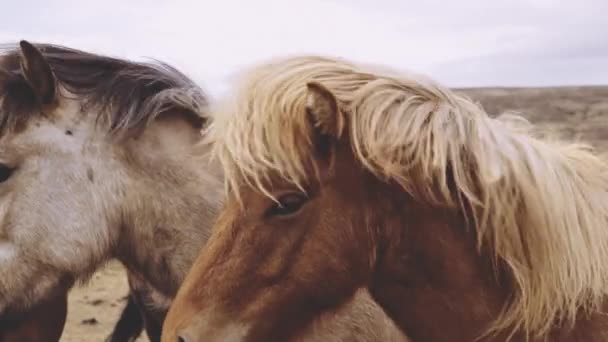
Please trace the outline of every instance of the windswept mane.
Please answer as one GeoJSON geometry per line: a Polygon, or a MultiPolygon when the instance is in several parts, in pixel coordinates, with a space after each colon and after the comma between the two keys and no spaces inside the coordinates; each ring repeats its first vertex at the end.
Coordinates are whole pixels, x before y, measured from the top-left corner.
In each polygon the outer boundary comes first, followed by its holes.
{"type": "MultiPolygon", "coordinates": [[[[139,63],[95,54],[55,45],[45,44],[35,44],[45,57],[54,73],[62,91],[60,95],[67,97],[76,96],[80,100],[84,109],[94,109],[98,112],[97,122],[106,125],[110,133],[132,133],[158,116],[169,111],[181,110],[198,125],[203,125],[200,115],[207,106],[207,100],[203,91],[189,78],[171,66],[162,62],[148,63],[139,63]]],[[[0,134],[12,129],[28,120],[31,116],[37,114],[35,97],[26,82],[20,68],[20,52],[17,45],[0,45],[0,134]]]]}
{"type": "Polygon", "coordinates": [[[381,178],[395,181],[415,197],[430,204],[460,209],[471,208],[469,220],[476,230],[478,242],[493,252],[499,267],[509,274],[515,289],[512,299],[490,330],[521,329],[530,335],[545,336],[555,323],[573,323],[579,311],[599,310],[608,293],[608,164],[592,152],[588,145],[551,141],[535,136],[526,120],[511,113],[492,118],[478,105],[466,98],[431,82],[422,82],[406,76],[385,76],[347,62],[325,57],[306,56],[276,60],[252,69],[224,106],[219,107],[208,128],[208,139],[214,143],[214,153],[224,166],[227,186],[235,191],[239,182],[251,182],[264,191],[265,174],[276,173],[296,184],[302,184],[307,177],[305,165],[311,157],[302,146],[310,144],[310,130],[305,114],[307,82],[318,81],[334,93],[346,115],[353,150],[359,161],[371,172],[381,178]]]}

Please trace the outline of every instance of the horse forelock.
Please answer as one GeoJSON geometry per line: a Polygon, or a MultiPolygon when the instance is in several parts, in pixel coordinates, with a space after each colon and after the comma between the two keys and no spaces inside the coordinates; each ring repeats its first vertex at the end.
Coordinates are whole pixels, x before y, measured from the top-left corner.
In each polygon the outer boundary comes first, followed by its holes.
{"type": "Polygon", "coordinates": [[[514,297],[490,330],[521,329],[531,335],[545,336],[557,321],[573,322],[580,309],[596,310],[603,303],[608,289],[608,165],[586,145],[544,140],[534,135],[528,122],[518,115],[506,113],[492,118],[479,106],[467,98],[431,82],[422,83],[412,78],[380,76],[349,63],[324,57],[305,56],[273,61],[250,70],[228,101],[217,108],[208,128],[207,140],[213,143],[213,153],[224,166],[226,184],[238,197],[238,185],[242,182],[251,183],[270,196],[264,185],[269,173],[278,174],[293,184],[302,184],[307,178],[305,165],[310,157],[302,147],[311,142],[305,116],[306,82],[318,81],[334,93],[348,116],[351,144],[357,159],[371,172],[385,179],[392,179],[415,197],[430,204],[446,206],[464,210],[465,205],[471,208],[469,220],[476,230],[479,245],[485,244],[513,279],[514,297]]]}
{"type": "MultiPolygon", "coordinates": [[[[207,106],[207,96],[192,80],[170,65],[157,61],[146,63],[134,62],[95,54],[60,46],[47,44],[36,44],[51,67],[60,86],[59,96],[76,97],[82,104],[83,108],[94,110],[96,115],[95,122],[104,125],[110,133],[125,134],[136,132],[159,115],[176,110],[187,113],[189,118],[202,125],[207,106]]],[[[0,49],[0,134],[14,129],[16,122],[24,122],[39,112],[35,97],[24,78],[19,65],[19,50],[14,44],[4,44],[0,49]]]]}

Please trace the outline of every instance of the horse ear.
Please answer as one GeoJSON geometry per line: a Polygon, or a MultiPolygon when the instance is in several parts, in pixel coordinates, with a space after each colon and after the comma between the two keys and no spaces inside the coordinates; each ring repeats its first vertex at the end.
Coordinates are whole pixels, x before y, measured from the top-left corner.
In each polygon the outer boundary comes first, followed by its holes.
{"type": "Polygon", "coordinates": [[[307,87],[308,91],[306,109],[312,124],[319,132],[322,135],[328,136],[337,139],[341,137],[344,126],[344,118],[339,106],[337,99],[331,91],[321,84],[316,82],[308,82],[307,87]]]}
{"type": "Polygon", "coordinates": [[[25,79],[34,92],[41,104],[49,104],[54,101],[56,93],[56,81],[55,76],[50,66],[45,58],[39,50],[29,42],[22,40],[20,42],[21,54],[21,58],[20,62],[21,70],[25,79]]]}

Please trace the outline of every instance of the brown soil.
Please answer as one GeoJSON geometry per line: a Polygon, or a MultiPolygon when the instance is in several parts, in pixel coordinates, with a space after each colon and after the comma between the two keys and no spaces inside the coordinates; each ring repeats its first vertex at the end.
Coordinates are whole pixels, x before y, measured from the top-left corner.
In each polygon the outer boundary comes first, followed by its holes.
{"type": "MultiPolygon", "coordinates": [[[[129,291],[124,269],[120,263],[114,261],[110,263],[96,273],[91,280],[83,286],[76,287],[70,292],[67,322],[61,340],[63,342],[80,342],[87,341],[94,342],[103,341],[113,329],[126,303],[125,297],[129,291]]],[[[137,341],[142,342],[149,342],[144,332],[137,341]]]]}
{"type": "MultiPolygon", "coordinates": [[[[608,152],[608,87],[563,87],[565,88],[523,89],[505,89],[501,88],[483,89],[468,89],[463,91],[473,98],[481,102],[489,113],[496,114],[508,110],[519,111],[542,128],[552,131],[561,136],[580,139],[591,143],[603,152],[608,152]]],[[[68,317],[65,330],[61,340],[66,342],[101,341],[111,332],[126,302],[124,298],[128,291],[124,270],[120,264],[113,262],[95,274],[93,278],[86,286],[73,289],[70,295],[68,317]]],[[[148,341],[143,334],[138,341],[148,341]]]]}

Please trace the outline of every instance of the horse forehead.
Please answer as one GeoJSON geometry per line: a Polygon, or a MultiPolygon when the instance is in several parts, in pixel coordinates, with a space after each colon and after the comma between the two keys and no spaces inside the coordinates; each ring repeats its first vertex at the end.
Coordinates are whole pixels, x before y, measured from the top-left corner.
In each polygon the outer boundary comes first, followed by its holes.
{"type": "Polygon", "coordinates": [[[8,132],[0,138],[0,160],[5,159],[18,159],[25,156],[32,155],[57,156],[57,153],[62,153],[75,154],[84,153],[89,150],[84,148],[85,140],[89,139],[88,134],[75,134],[79,131],[78,125],[74,125],[59,123],[41,117],[32,119],[24,130],[16,132],[8,132]]]}
{"type": "Polygon", "coordinates": [[[53,117],[60,120],[72,119],[73,121],[74,116],[79,117],[83,112],[83,106],[81,102],[77,99],[75,95],[69,94],[62,96],[62,98],[56,106],[51,108],[53,112],[52,115],[53,117]]]}
{"type": "MultiPolygon", "coordinates": [[[[54,105],[41,109],[39,115],[29,115],[25,123],[25,129],[9,132],[5,132],[0,138],[0,144],[6,145],[9,141],[20,140],[20,137],[30,135],[34,130],[39,138],[48,138],[48,133],[58,128],[65,129],[81,124],[84,118],[82,107],[81,103],[75,99],[67,97],[54,105]]],[[[7,115],[27,115],[23,113],[11,113],[7,115]]],[[[37,137],[28,137],[28,140],[35,139],[37,137]]]]}

